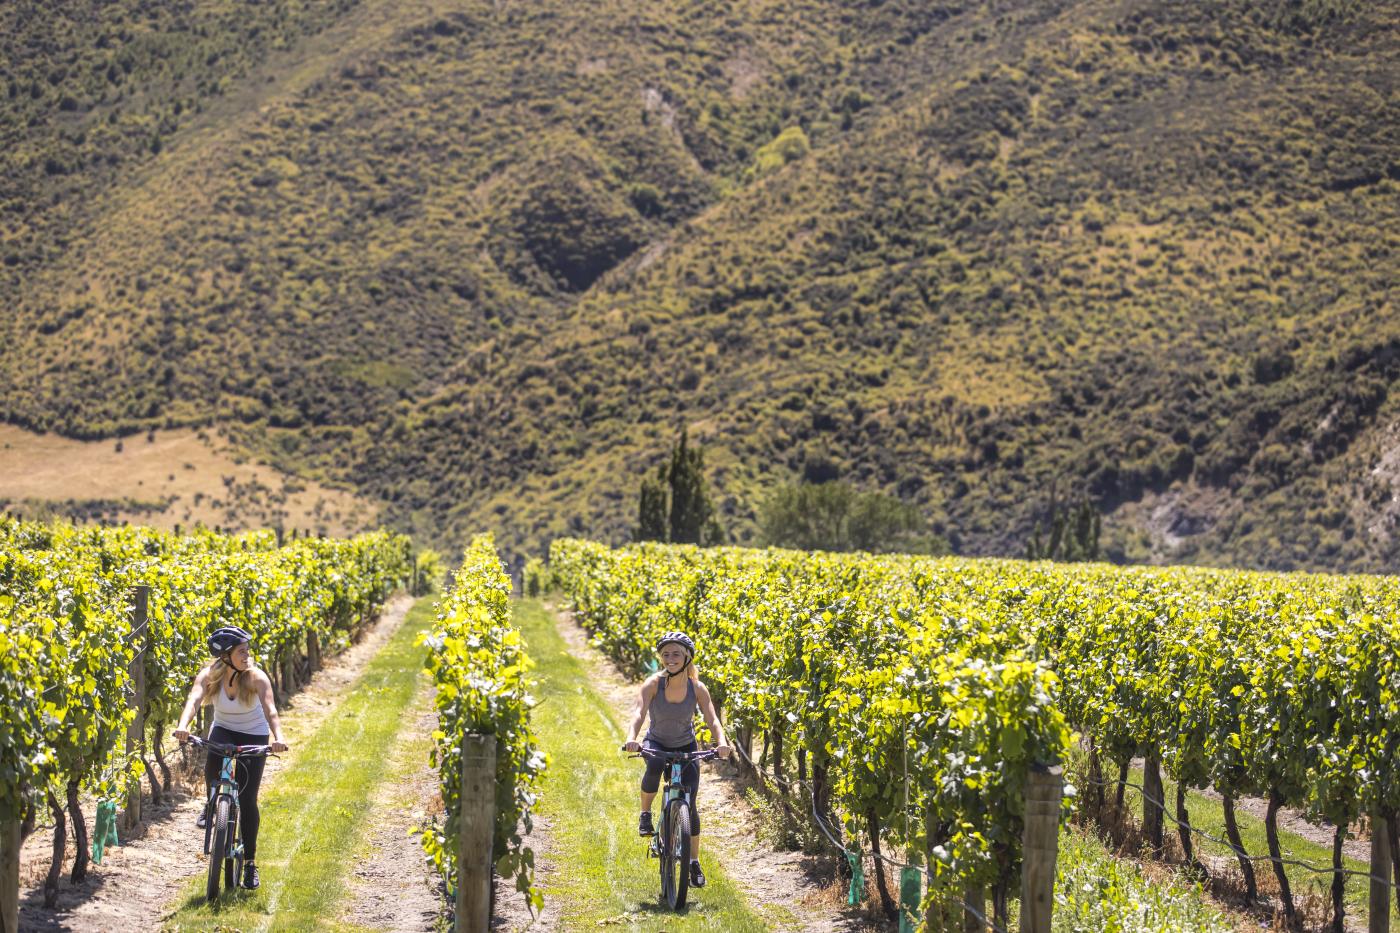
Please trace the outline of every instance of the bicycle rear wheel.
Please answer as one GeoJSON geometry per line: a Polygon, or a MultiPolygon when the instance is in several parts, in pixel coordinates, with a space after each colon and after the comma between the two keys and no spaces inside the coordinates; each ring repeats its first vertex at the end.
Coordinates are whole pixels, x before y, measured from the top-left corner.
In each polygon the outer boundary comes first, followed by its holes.
{"type": "Polygon", "coordinates": [[[224,865],[229,844],[231,800],[227,797],[220,795],[216,800],[212,830],[212,845],[210,849],[206,890],[206,899],[211,902],[218,898],[220,889],[220,875],[224,865]]]}
{"type": "Polygon", "coordinates": [[[665,849],[670,856],[672,869],[674,873],[667,900],[670,907],[676,910],[682,909],[686,905],[689,882],[688,868],[691,839],[690,817],[688,806],[683,800],[677,799],[670,805],[665,849]]]}

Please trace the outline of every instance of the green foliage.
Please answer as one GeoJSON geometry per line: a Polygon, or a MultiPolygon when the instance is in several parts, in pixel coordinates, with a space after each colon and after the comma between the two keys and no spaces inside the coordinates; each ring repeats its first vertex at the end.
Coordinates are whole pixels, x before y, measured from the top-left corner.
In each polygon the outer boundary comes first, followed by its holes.
{"type": "Polygon", "coordinates": [[[710,499],[705,480],[703,451],[697,446],[690,446],[688,433],[684,428],[668,460],[659,467],[656,476],[643,478],[639,499],[639,522],[633,538],[639,541],[664,541],[708,545],[719,544],[723,539],[723,532],[710,499]]]}
{"type": "Polygon", "coordinates": [[[634,538],[639,541],[666,541],[669,536],[669,500],[667,476],[667,467],[664,463],[658,470],[656,477],[645,477],[640,488],[638,525],[634,538]]]}
{"type": "Polygon", "coordinates": [[[440,588],[446,578],[446,566],[443,556],[432,548],[426,548],[418,552],[415,561],[415,574],[418,585],[414,595],[424,595],[440,588]]]}
{"type": "Polygon", "coordinates": [[[681,628],[697,638],[697,659],[730,731],[760,732],[805,755],[815,800],[797,801],[804,810],[814,805],[829,821],[837,808],[857,832],[872,814],[896,844],[919,854],[943,880],[1010,885],[1018,869],[1025,774],[1033,762],[1056,762],[1067,756],[1071,735],[1056,705],[1057,680],[1047,667],[1016,650],[1005,622],[976,604],[959,574],[899,558],[642,544],[619,550],[563,538],[551,546],[550,566],[596,643],[625,665],[639,669],[657,635],[670,628],[681,628]]]}
{"type": "Polygon", "coordinates": [[[440,549],[493,522],[510,548],[537,549],[573,521],[617,542],[630,536],[650,425],[686,423],[705,444],[714,506],[732,540],[754,541],[763,495],[814,447],[830,451],[838,475],[911,504],[962,554],[1023,553],[1049,477],[1067,477],[1105,511],[1105,550],[1114,557],[1284,568],[1388,569],[1400,556],[1386,426],[1396,418],[1396,131],[1389,88],[1400,21],[1393,4],[1330,0],[1069,2],[1051,19],[1032,3],[1008,9],[888,0],[851,15],[849,4],[818,0],[783,11],[726,2],[637,9],[613,3],[455,9],[434,18],[407,7],[195,1],[181,6],[83,2],[40,16],[0,7],[0,286],[9,301],[0,330],[0,420],[104,439],[161,425],[226,424],[242,448],[366,494],[401,528],[434,528],[440,549]]]}
{"type": "Polygon", "coordinates": [[[946,543],[926,533],[926,526],[918,510],[892,497],[876,492],[859,492],[847,482],[789,484],[774,491],[761,509],[759,519],[760,532],[765,543],[772,546],[805,550],[931,553],[947,552],[946,543]]]}
{"type": "Polygon", "coordinates": [[[428,646],[427,667],[435,680],[439,727],[434,733],[433,763],[438,769],[446,817],[442,829],[422,834],[422,845],[452,889],[457,884],[455,870],[459,831],[463,740],[470,734],[496,737],[495,866],[500,877],[513,879],[518,891],[526,895],[536,911],[543,905],[542,894],[533,886],[534,852],[523,840],[531,832],[531,810],[538,782],[548,762],[530,727],[530,711],[534,703],[526,675],[533,665],[512,622],[509,603],[511,588],[490,535],[476,537],[467,549],[452,588],[438,605],[436,623],[421,641],[428,646]]]}
{"type": "Polygon", "coordinates": [[[701,664],[731,723],[803,743],[811,767],[829,767],[835,799],[855,827],[872,808],[896,842],[928,852],[955,878],[1006,884],[1015,871],[1019,783],[1027,763],[1062,757],[1070,726],[1086,737],[1107,763],[1156,757],[1174,782],[1236,796],[1274,796],[1317,821],[1346,826],[1368,812],[1400,812],[1400,700],[1394,689],[1400,646],[1393,608],[1400,597],[1400,578],[1259,573],[1222,570],[713,549],[642,545],[618,550],[565,538],[551,546],[551,566],[599,645],[626,665],[638,667],[659,631],[678,627],[697,634],[701,664]],[[900,780],[906,761],[911,782],[907,803],[900,780]],[[931,806],[935,820],[930,830],[918,818],[931,806]]]}
{"type": "Polygon", "coordinates": [[[134,712],[126,708],[130,665],[149,637],[150,648],[142,654],[147,690],[144,718],[158,727],[172,722],[196,673],[208,662],[206,634],[220,625],[238,625],[252,633],[255,657],[270,668],[304,650],[308,633],[315,632],[328,647],[373,613],[407,577],[408,539],[379,531],[350,540],[302,539],[278,549],[272,532],[226,537],[203,531],[183,537],[143,528],[78,529],[65,524],[39,525],[0,518],[0,600],[5,619],[0,638],[0,689],[6,721],[0,732],[0,817],[14,818],[49,789],[59,789],[72,780],[101,797],[117,797],[139,774],[139,764],[126,760],[123,737],[134,712]],[[140,583],[150,586],[147,631],[132,632],[132,588],[140,583]]]}
{"type": "Polygon", "coordinates": [[[548,565],[538,557],[532,557],[526,563],[524,569],[524,585],[525,595],[530,598],[537,598],[554,590],[556,586],[548,565]]]}
{"type": "Polygon", "coordinates": [[[706,545],[719,543],[719,534],[714,511],[706,488],[703,451],[699,446],[690,447],[688,431],[684,430],[672,453],[668,474],[670,490],[669,541],[680,544],[699,544],[706,545]]]}
{"type": "Polygon", "coordinates": [[[807,135],[800,126],[790,126],[777,135],[773,140],[758,149],[755,154],[754,171],[757,175],[767,174],[803,157],[810,151],[811,146],[807,135]]]}
{"type": "Polygon", "coordinates": [[[1051,506],[1049,541],[1042,541],[1040,524],[1036,525],[1027,548],[1027,560],[1096,561],[1101,558],[1100,543],[1101,519],[1097,510],[1086,500],[1082,500],[1078,505],[1063,509],[1057,504],[1051,506]]]}
{"type": "Polygon", "coordinates": [[[1132,861],[1115,857],[1098,839],[1071,832],[1061,834],[1056,866],[1056,901],[1052,929],[1057,933],[1109,930],[1119,933],[1159,933],[1166,930],[1229,933],[1237,928],[1233,922],[1207,903],[1198,885],[1190,886],[1175,878],[1165,882],[1150,878],[1132,861]]]}

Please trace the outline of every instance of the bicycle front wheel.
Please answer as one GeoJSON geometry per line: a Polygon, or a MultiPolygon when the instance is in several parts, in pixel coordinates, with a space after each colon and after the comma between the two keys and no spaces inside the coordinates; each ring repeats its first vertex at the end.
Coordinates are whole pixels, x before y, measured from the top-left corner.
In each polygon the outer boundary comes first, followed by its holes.
{"type": "Polygon", "coordinates": [[[213,820],[212,832],[213,842],[210,850],[206,890],[206,899],[211,902],[218,898],[220,889],[220,879],[229,846],[231,827],[231,802],[229,798],[221,795],[217,799],[213,820]]]}
{"type": "Polygon", "coordinates": [[[241,856],[235,857],[233,853],[239,850],[239,812],[236,804],[230,808],[229,823],[229,843],[226,857],[224,861],[224,886],[226,891],[230,891],[236,888],[240,881],[239,875],[241,871],[242,860],[241,856]]]}
{"type": "Polygon", "coordinates": [[[673,875],[667,899],[669,906],[678,911],[686,905],[689,882],[688,866],[691,843],[691,831],[689,809],[684,800],[674,800],[670,807],[665,848],[670,857],[673,875]]]}

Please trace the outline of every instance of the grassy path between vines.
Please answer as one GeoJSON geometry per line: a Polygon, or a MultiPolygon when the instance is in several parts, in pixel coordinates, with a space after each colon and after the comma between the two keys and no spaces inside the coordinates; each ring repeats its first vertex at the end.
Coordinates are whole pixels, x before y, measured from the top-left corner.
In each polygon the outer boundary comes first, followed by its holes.
{"type": "Polygon", "coordinates": [[[760,931],[769,926],[752,911],[716,857],[714,848],[701,849],[708,882],[704,889],[691,892],[690,905],[679,915],[660,904],[658,863],[645,855],[644,842],[636,835],[637,795],[642,766],[619,751],[625,735],[607,703],[591,686],[583,665],[569,653],[552,614],[534,600],[515,603],[515,617],[537,666],[539,704],[532,714],[535,730],[551,761],[538,808],[548,825],[555,865],[545,884],[545,915],[554,930],[596,929],[601,925],[657,930],[760,931]]]}
{"type": "MultiPolygon", "coordinates": [[[[1226,836],[1222,807],[1218,797],[1188,789],[1187,806],[1192,826],[1221,840],[1226,836]]],[[[1279,832],[1280,848],[1285,858],[1299,860],[1320,868],[1331,868],[1332,847],[1320,845],[1281,826],[1279,832]]],[[[1288,866],[1286,870],[1295,898],[1310,894],[1320,902],[1319,908],[1330,918],[1332,875],[1308,871],[1298,866],[1288,866]]],[[[1346,878],[1345,900],[1348,929],[1365,929],[1369,918],[1369,880],[1355,875],[1346,878]]],[[[1237,806],[1236,820],[1246,852],[1255,857],[1268,855],[1265,821],[1237,806]]],[[[1198,855],[1209,857],[1225,871],[1237,871],[1233,853],[1229,846],[1195,835],[1194,844],[1198,855]]],[[[1277,887],[1272,863],[1258,860],[1254,866],[1260,888],[1277,901],[1277,887]]],[[[1164,795],[1169,815],[1175,815],[1176,783],[1164,775],[1164,795]]],[[[1142,793],[1130,786],[1124,800],[1134,814],[1142,814],[1142,793]]],[[[1369,873],[1370,863],[1344,856],[1343,868],[1364,874],[1369,873]]],[[[1391,929],[1400,929],[1400,913],[1391,897],[1391,929]]],[[[1133,767],[1129,774],[1130,784],[1143,785],[1143,771],[1133,767]]],[[[1167,819],[1165,828],[1168,836],[1177,835],[1177,824],[1167,819]]]]}
{"type": "Polygon", "coordinates": [[[415,645],[416,637],[433,622],[433,597],[416,602],[400,627],[374,657],[347,695],[315,733],[302,740],[291,765],[262,791],[258,859],[263,885],[255,891],[236,890],[212,906],[204,902],[204,876],[191,879],[186,894],[166,923],[167,930],[353,930],[359,927],[333,919],[340,915],[355,855],[363,853],[372,827],[365,818],[381,784],[392,779],[391,755],[406,714],[421,686],[423,649],[415,645]]]}

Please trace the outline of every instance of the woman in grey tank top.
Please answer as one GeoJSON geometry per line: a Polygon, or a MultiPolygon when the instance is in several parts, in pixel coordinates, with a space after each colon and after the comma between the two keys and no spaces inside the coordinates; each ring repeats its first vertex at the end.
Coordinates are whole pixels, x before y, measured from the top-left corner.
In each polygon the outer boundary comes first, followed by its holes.
{"type": "MultiPolygon", "coordinates": [[[[685,633],[671,632],[659,639],[656,646],[662,669],[645,681],[640,691],[637,711],[624,750],[629,751],[696,751],[698,746],[694,728],[695,713],[698,709],[717,744],[716,749],[720,757],[728,757],[732,750],[718,721],[709,692],[700,680],[693,662],[695,645],[685,633]],[[650,720],[643,742],[637,742],[644,722],[650,720]]],[[[698,809],[699,765],[691,761],[683,769],[682,778],[689,797],[691,822],[690,885],[702,888],[706,880],[698,862],[700,824],[698,809]]],[[[648,758],[641,784],[639,834],[654,835],[651,807],[659,788],[663,767],[660,761],[648,758]]]]}

